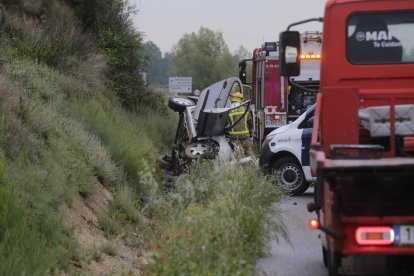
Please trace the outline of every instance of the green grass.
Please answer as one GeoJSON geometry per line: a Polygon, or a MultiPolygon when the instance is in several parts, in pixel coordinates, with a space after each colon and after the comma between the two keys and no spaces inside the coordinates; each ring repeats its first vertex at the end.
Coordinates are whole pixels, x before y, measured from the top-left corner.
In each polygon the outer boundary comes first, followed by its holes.
{"type": "Polygon", "coordinates": [[[131,182],[135,183],[136,190],[140,190],[141,196],[149,192],[152,188],[142,184],[140,180],[142,171],[154,169],[154,161],[159,152],[165,151],[172,142],[176,118],[172,114],[168,115],[145,110],[141,113],[137,114],[128,114],[116,111],[108,112],[103,106],[93,102],[84,103],[80,102],[76,102],[68,108],[70,116],[82,122],[88,131],[96,135],[108,150],[115,162],[122,165],[124,170],[131,182]]]}
{"type": "Polygon", "coordinates": [[[251,167],[231,164],[215,164],[205,162],[200,167],[193,167],[190,174],[178,178],[175,182],[175,188],[168,196],[167,200],[152,198],[152,209],[156,210],[153,223],[148,230],[148,235],[152,237],[152,246],[149,253],[154,263],[147,268],[149,272],[159,275],[249,275],[253,274],[255,260],[265,252],[270,238],[269,233],[275,233],[285,237],[285,232],[281,221],[275,220],[272,205],[283,195],[279,190],[251,167]]]}
{"type": "Polygon", "coordinates": [[[20,200],[10,191],[10,183],[3,173],[3,161],[0,167],[0,275],[44,275],[48,272],[51,272],[68,265],[69,260],[77,258],[76,244],[72,237],[72,231],[61,223],[59,218],[51,212],[40,220],[22,207],[20,200]]]}

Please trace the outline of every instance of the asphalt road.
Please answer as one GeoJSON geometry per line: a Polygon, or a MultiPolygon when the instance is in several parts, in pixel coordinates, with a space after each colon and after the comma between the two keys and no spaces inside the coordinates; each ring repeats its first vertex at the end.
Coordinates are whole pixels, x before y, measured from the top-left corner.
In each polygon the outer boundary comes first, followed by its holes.
{"type": "Polygon", "coordinates": [[[313,201],[313,188],[309,188],[304,195],[300,196],[288,197],[276,206],[281,213],[289,235],[290,244],[282,239],[277,240],[272,240],[271,244],[270,255],[260,259],[256,265],[257,276],[267,275],[271,276],[275,275],[282,276],[326,276],[327,272],[323,264],[322,257],[321,241],[319,237],[320,232],[309,229],[308,224],[309,220],[316,217],[314,213],[309,213],[306,208],[306,203],[313,201]]]}

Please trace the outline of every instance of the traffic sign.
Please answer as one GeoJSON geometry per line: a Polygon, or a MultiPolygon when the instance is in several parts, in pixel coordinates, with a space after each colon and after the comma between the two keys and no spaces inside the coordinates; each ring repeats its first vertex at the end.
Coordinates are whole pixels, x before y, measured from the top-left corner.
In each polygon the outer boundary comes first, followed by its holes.
{"type": "Polygon", "coordinates": [[[172,93],[192,93],[192,77],[170,77],[169,80],[169,92],[172,93]]]}

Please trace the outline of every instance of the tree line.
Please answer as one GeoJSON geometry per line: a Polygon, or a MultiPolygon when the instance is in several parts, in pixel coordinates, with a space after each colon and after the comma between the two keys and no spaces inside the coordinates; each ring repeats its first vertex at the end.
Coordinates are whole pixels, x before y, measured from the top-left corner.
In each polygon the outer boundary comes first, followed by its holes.
{"type": "Polygon", "coordinates": [[[174,45],[171,51],[162,55],[161,51],[155,43],[151,41],[146,42],[144,46],[146,58],[145,72],[146,72],[147,83],[153,85],[168,85],[168,76],[181,76],[192,77],[193,89],[202,89],[209,85],[226,77],[238,75],[238,62],[242,59],[249,57],[250,53],[242,46],[235,52],[231,53],[220,31],[213,31],[205,27],[200,27],[197,33],[184,34],[175,46],[174,45]]]}

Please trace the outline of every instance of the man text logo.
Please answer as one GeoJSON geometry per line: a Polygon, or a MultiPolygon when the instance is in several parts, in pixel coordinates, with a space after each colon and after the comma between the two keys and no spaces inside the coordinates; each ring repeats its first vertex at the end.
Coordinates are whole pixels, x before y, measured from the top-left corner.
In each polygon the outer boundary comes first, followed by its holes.
{"type": "Polygon", "coordinates": [[[390,34],[386,31],[375,31],[369,32],[371,31],[368,31],[364,32],[358,32],[356,35],[356,39],[359,41],[365,41],[363,40],[369,41],[388,40],[392,40],[392,35],[390,34]]]}

